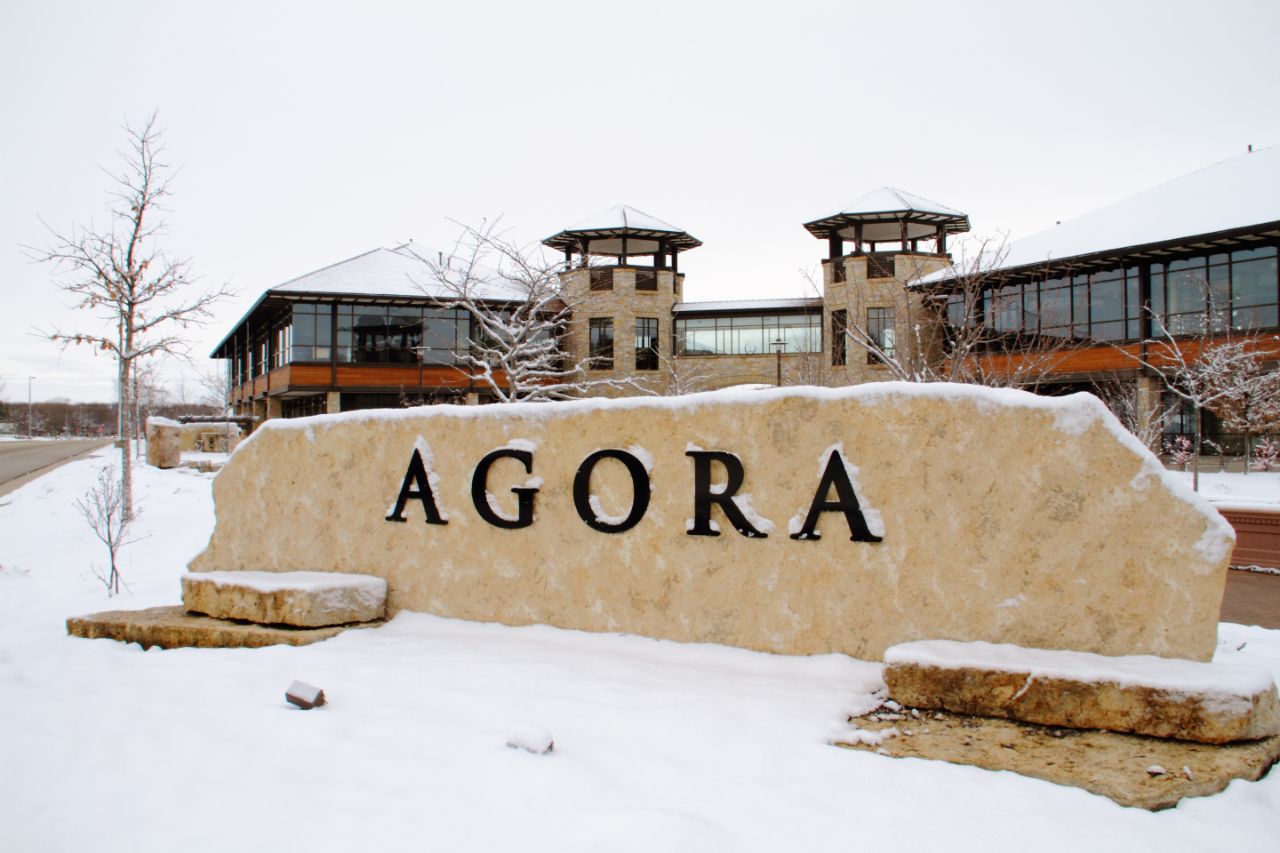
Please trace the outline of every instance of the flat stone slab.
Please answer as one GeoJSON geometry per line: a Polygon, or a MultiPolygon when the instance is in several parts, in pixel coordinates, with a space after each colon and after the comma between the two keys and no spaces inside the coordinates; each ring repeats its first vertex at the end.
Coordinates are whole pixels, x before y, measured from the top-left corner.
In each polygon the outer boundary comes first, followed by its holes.
{"type": "Polygon", "coordinates": [[[1109,732],[1060,729],[1000,719],[963,716],[933,711],[912,713],[902,708],[899,720],[894,713],[854,718],[848,735],[832,741],[837,746],[880,753],[895,758],[923,758],[1014,773],[1062,785],[1073,786],[1110,799],[1121,805],[1156,810],[1173,807],[1183,798],[1216,794],[1237,778],[1250,781],[1262,778],[1280,757],[1280,737],[1225,745],[1211,745],[1109,732]]]}
{"type": "Polygon", "coordinates": [[[307,628],[276,627],[233,622],[185,612],[181,606],[165,606],[133,611],[108,611],[67,619],[67,630],[70,635],[89,639],[106,638],[126,642],[136,642],[147,648],[154,646],[165,649],[186,647],[205,648],[256,648],[280,644],[300,646],[331,638],[346,629],[341,627],[307,628]]]}
{"type": "Polygon", "coordinates": [[[1280,734],[1280,703],[1272,676],[1261,668],[1170,659],[1144,655],[1112,657],[1080,652],[1034,649],[982,642],[924,641],[900,644],[886,650],[884,676],[891,698],[903,705],[1064,727],[1107,730],[1215,744],[1258,739],[1280,734]]]}
{"type": "Polygon", "coordinates": [[[366,575],[330,572],[308,572],[217,571],[185,574],[182,578],[183,604],[188,611],[222,619],[243,620],[265,625],[284,625],[296,627],[320,627],[372,621],[384,618],[386,610],[387,585],[384,579],[366,575]]]}

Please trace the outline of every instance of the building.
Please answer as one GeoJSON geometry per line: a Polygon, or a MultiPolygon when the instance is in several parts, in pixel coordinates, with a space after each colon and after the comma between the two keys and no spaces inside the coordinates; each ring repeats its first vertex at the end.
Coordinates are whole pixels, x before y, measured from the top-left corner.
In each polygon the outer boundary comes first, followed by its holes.
{"type": "MultiPolygon", "coordinates": [[[[1035,372],[1034,388],[1047,394],[1088,389],[1129,396],[1138,411],[1153,411],[1162,394],[1160,379],[1124,353],[1140,354],[1145,340],[1165,329],[1196,347],[1215,336],[1279,331],[1280,148],[1240,155],[1019,241],[965,269],[953,265],[947,238],[970,230],[966,214],[900,190],[882,188],[803,226],[826,245],[820,297],[689,303],[678,256],[701,245],[688,231],[631,208],[619,206],[554,234],[543,244],[565,256],[559,284],[573,315],[559,332],[567,360],[589,364],[589,378],[629,383],[600,388],[598,394],[668,393],[746,383],[842,385],[904,377],[915,365],[947,363],[967,329],[980,345],[963,353],[990,374],[1013,375],[1051,351],[1035,372]]],[[[471,318],[430,281],[425,261],[446,259],[411,245],[372,251],[268,289],[212,353],[228,361],[232,400],[238,412],[266,418],[430,402],[484,402],[490,394],[460,366],[473,336],[471,318]]],[[[1177,411],[1166,423],[1171,435],[1193,431],[1188,413],[1177,411]]],[[[509,290],[490,293],[489,303],[500,308],[520,297],[509,290]]],[[[1211,421],[1205,431],[1230,442],[1211,421]]]]}
{"type": "MultiPolygon", "coordinates": [[[[1167,392],[1159,376],[1136,360],[1152,349],[1142,341],[1167,338],[1187,353],[1223,340],[1250,337],[1273,363],[1280,358],[1277,259],[1280,242],[1280,147],[1245,153],[1160,185],[1018,241],[978,265],[977,285],[960,286],[955,269],[921,279],[910,289],[946,299],[947,324],[953,337],[964,327],[980,326],[986,341],[972,357],[983,360],[985,369],[1010,374],[1038,358],[1037,390],[1048,393],[1088,390],[1132,401],[1132,412],[1141,420],[1163,414],[1166,436],[1189,435],[1197,431],[1192,409],[1167,392]]],[[[1202,413],[1204,434],[1231,455],[1243,452],[1241,437],[1227,433],[1211,412],[1202,413]]]]}

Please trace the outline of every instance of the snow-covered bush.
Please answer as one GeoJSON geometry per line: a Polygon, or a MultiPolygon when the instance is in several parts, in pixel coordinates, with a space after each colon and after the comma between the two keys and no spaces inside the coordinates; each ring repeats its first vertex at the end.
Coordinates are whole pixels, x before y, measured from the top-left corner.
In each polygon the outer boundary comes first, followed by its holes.
{"type": "Polygon", "coordinates": [[[1264,438],[1254,447],[1252,465],[1253,469],[1259,471],[1271,471],[1280,468],[1280,444],[1270,438],[1264,438]]]}
{"type": "Polygon", "coordinates": [[[1166,442],[1164,446],[1165,453],[1169,455],[1174,464],[1178,465],[1180,470],[1185,471],[1187,465],[1192,459],[1194,455],[1192,441],[1185,436],[1178,436],[1170,442],[1166,442]]]}

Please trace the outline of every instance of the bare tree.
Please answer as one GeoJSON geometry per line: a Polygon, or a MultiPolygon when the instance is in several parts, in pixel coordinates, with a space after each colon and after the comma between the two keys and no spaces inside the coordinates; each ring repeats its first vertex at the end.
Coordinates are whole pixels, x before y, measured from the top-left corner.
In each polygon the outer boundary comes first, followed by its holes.
{"type": "Polygon", "coordinates": [[[1221,410],[1243,414],[1245,408],[1258,405],[1254,401],[1246,402],[1246,398],[1259,392],[1250,389],[1250,384],[1266,374],[1259,363],[1267,349],[1261,336],[1250,334],[1236,339],[1222,311],[1216,309],[1206,296],[1206,310],[1196,329],[1189,333],[1172,331],[1155,311],[1149,314],[1156,335],[1143,341],[1138,348],[1115,346],[1117,351],[1158,376],[1167,390],[1178,399],[1191,405],[1195,426],[1192,463],[1193,489],[1199,490],[1199,462],[1203,447],[1202,412],[1221,410]]]}
{"type": "MultiPolygon", "coordinates": [[[[923,258],[905,274],[884,283],[873,298],[862,288],[850,288],[847,304],[826,304],[827,317],[839,311],[844,319],[842,332],[849,353],[865,354],[868,360],[883,365],[891,379],[913,382],[950,382],[1036,390],[1061,362],[1073,345],[1067,337],[1039,334],[1022,329],[1020,314],[1003,329],[997,301],[991,296],[1003,282],[1002,266],[1009,250],[1004,237],[967,241],[945,277],[934,284],[916,284],[925,272],[923,258]],[[877,330],[861,320],[876,306],[890,309],[891,325],[877,330]]],[[[811,287],[821,293],[814,275],[806,272],[811,287]]]]}
{"type": "MultiPolygon", "coordinates": [[[[1228,429],[1242,433],[1245,439],[1244,454],[1244,474],[1248,473],[1255,435],[1277,428],[1280,424],[1280,371],[1264,365],[1265,351],[1258,346],[1260,340],[1226,342],[1222,347],[1239,348],[1239,353],[1223,360],[1237,368],[1211,378],[1210,383],[1217,402],[1210,407],[1228,429]]],[[[1271,341],[1280,340],[1271,335],[1271,341]]]]}
{"type": "Polygon", "coordinates": [[[109,203],[110,227],[77,227],[65,232],[50,228],[52,243],[47,248],[28,250],[33,259],[54,265],[58,287],[76,299],[75,306],[93,314],[102,324],[96,329],[70,331],[56,328],[42,334],[63,346],[85,345],[112,355],[116,361],[119,396],[118,436],[122,440],[121,471],[122,497],[125,515],[132,514],[132,465],[128,443],[136,431],[134,377],[139,361],[163,353],[182,354],[187,346],[178,331],[210,319],[210,306],[231,292],[223,285],[192,296],[191,264],[188,259],[172,257],[156,244],[164,226],[158,216],[171,193],[167,165],[162,160],[162,135],[154,114],[139,128],[125,125],[129,148],[121,155],[124,162],[109,203]]]}
{"type": "Polygon", "coordinates": [[[138,540],[129,538],[131,526],[139,516],[139,512],[128,507],[121,482],[117,480],[115,470],[110,466],[99,470],[96,484],[81,498],[75,501],[75,506],[99,539],[107,547],[109,559],[109,570],[105,575],[95,569],[95,574],[106,586],[109,596],[119,594],[121,585],[121,575],[119,569],[120,550],[138,540]]]}
{"type": "Polygon", "coordinates": [[[562,292],[558,264],[547,260],[538,250],[528,251],[507,239],[495,221],[476,228],[465,225],[451,255],[427,259],[409,249],[403,249],[424,264],[425,279],[416,283],[426,293],[440,298],[444,307],[466,311],[471,321],[470,345],[457,366],[470,380],[487,387],[500,402],[545,401],[578,398],[599,387],[640,387],[633,379],[588,379],[589,358],[573,361],[560,345],[575,308],[562,292]]]}

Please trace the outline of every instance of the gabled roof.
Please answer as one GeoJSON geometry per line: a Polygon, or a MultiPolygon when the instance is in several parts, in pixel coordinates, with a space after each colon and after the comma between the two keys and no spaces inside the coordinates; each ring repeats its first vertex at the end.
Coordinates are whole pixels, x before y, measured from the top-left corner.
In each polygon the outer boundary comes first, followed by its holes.
{"type": "Polygon", "coordinates": [[[376,295],[421,297],[434,295],[425,260],[435,261],[439,257],[436,252],[411,242],[392,249],[378,248],[305,274],[270,288],[273,293],[307,293],[331,295],[376,295]]]}
{"type": "MultiPolygon", "coordinates": [[[[343,298],[362,301],[399,299],[413,300],[448,299],[455,296],[433,279],[428,264],[449,258],[411,241],[391,249],[377,248],[297,277],[265,290],[213,350],[215,358],[240,327],[261,309],[280,310],[290,302],[305,301],[310,297],[327,301],[336,301],[343,298]]],[[[518,289],[505,287],[500,273],[485,269],[484,274],[487,286],[475,288],[475,297],[502,302],[524,299],[518,289]]]]}
{"type": "MultiPolygon", "coordinates": [[[[1231,245],[1245,235],[1280,234],[1280,145],[1238,155],[1166,182],[1008,244],[1006,254],[993,268],[1010,271],[1051,263],[1064,266],[1101,263],[1113,258],[1155,257],[1180,251],[1199,251],[1231,245]]],[[[946,272],[924,278],[921,284],[947,280],[946,272]]]]}
{"type": "Polygon", "coordinates": [[[620,255],[623,237],[628,240],[628,254],[637,255],[659,252],[659,240],[664,241],[668,251],[678,252],[700,246],[701,242],[682,229],[629,206],[618,205],[588,218],[545,239],[542,244],[557,250],[580,251],[581,241],[588,241],[590,254],[620,255]]]}
{"type": "Polygon", "coordinates": [[[968,216],[962,212],[894,187],[882,187],[860,197],[837,211],[805,224],[805,228],[818,237],[825,238],[834,232],[846,239],[854,239],[855,226],[860,226],[863,240],[872,242],[895,241],[901,239],[901,223],[908,223],[908,239],[933,237],[940,225],[948,233],[961,233],[969,230],[968,216]]]}

